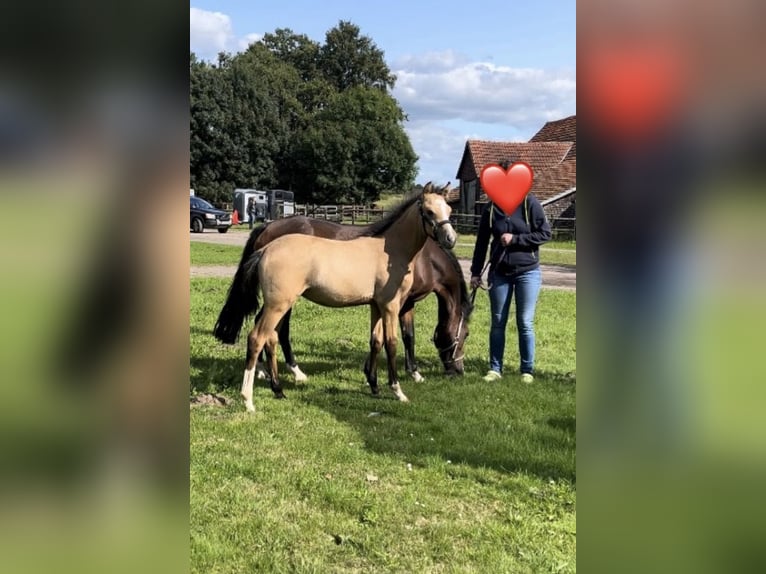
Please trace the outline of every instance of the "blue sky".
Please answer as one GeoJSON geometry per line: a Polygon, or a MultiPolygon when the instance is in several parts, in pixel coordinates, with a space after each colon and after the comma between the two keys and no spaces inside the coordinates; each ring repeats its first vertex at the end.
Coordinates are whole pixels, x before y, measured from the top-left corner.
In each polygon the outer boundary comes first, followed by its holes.
{"type": "Polygon", "coordinates": [[[526,141],[547,121],[575,114],[576,0],[540,0],[524,2],[474,1],[405,1],[370,2],[359,0],[304,0],[256,1],[192,1],[190,21],[191,50],[204,58],[214,60],[218,51],[236,52],[275,28],[290,28],[323,44],[326,32],[341,20],[352,21],[385,53],[387,63],[398,79],[393,94],[410,118],[405,126],[419,159],[417,182],[454,182],[466,139],[526,141]]]}

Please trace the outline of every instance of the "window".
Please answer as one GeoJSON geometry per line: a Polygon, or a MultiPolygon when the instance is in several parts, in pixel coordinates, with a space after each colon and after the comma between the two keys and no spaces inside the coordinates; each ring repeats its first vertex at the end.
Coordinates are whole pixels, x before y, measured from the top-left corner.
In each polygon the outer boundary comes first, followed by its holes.
{"type": "Polygon", "coordinates": [[[212,205],[206,201],[198,198],[194,198],[190,200],[193,208],[200,209],[215,209],[212,205]]]}

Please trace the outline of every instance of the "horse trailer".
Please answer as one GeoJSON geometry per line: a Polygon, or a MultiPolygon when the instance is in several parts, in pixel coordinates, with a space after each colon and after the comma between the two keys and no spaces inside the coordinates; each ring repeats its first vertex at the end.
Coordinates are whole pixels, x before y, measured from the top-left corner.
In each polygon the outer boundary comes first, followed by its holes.
{"type": "Polygon", "coordinates": [[[250,217],[247,211],[249,200],[253,199],[255,203],[254,223],[270,221],[290,216],[295,214],[294,194],[290,191],[282,190],[275,190],[263,191],[252,189],[234,189],[233,202],[234,209],[238,212],[239,220],[244,223],[249,222],[250,217]]]}

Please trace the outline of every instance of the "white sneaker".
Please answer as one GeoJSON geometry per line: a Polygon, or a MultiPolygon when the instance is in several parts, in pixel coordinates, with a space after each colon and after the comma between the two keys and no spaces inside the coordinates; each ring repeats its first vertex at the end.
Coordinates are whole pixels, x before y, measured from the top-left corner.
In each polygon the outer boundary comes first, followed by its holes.
{"type": "Polygon", "coordinates": [[[501,379],[502,375],[498,372],[493,370],[491,370],[482,378],[486,382],[493,382],[498,380],[501,379]]]}
{"type": "Polygon", "coordinates": [[[527,384],[534,382],[534,378],[532,374],[528,373],[522,373],[521,378],[521,382],[527,384]]]}

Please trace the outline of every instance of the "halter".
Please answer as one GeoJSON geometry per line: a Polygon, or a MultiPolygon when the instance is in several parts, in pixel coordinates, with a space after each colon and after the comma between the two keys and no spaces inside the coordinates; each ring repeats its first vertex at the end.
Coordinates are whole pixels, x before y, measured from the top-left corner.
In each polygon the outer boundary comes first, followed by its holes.
{"type": "Polygon", "coordinates": [[[438,221],[433,220],[429,217],[428,217],[423,209],[423,205],[421,200],[418,200],[418,204],[422,223],[423,225],[423,229],[427,236],[436,241],[438,241],[436,234],[437,230],[441,227],[450,223],[449,219],[438,221]],[[427,219],[431,227],[431,233],[429,234],[425,224],[427,219]]]}
{"type": "Polygon", "coordinates": [[[461,312],[460,320],[458,324],[458,328],[456,334],[451,343],[451,344],[446,347],[442,348],[437,347],[437,351],[440,353],[448,351],[452,348],[452,352],[451,356],[447,362],[447,364],[454,364],[463,359],[465,355],[463,354],[458,357],[455,356],[457,352],[460,336],[465,318],[463,313],[461,312]]]}

